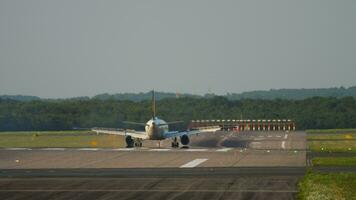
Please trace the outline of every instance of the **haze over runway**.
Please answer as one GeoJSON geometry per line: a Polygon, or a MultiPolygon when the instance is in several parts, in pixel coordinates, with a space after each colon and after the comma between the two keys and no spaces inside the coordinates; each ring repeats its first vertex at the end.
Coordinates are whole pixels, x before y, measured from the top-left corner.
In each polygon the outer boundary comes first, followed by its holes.
{"type": "Polygon", "coordinates": [[[90,1],[86,0],[68,1],[52,1],[40,0],[24,1],[2,0],[0,4],[0,94],[13,94],[34,95],[42,97],[60,97],[91,96],[101,93],[136,92],[147,91],[153,88],[159,91],[202,93],[211,92],[222,94],[229,92],[239,92],[257,89],[348,86],[354,85],[354,79],[356,59],[354,55],[356,44],[354,37],[356,33],[356,2],[344,0],[339,1],[323,0],[282,1],[278,0],[264,1],[207,1],[203,0],[165,1],[152,0],[148,1],[90,1]]]}

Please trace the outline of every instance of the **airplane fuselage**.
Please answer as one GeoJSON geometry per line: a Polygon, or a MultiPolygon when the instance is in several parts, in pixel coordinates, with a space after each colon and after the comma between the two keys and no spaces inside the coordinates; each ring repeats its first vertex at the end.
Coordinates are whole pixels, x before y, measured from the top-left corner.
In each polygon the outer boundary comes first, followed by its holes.
{"type": "Polygon", "coordinates": [[[167,123],[163,120],[160,119],[156,117],[147,122],[145,128],[145,132],[147,133],[149,140],[161,140],[165,139],[165,133],[168,132],[169,128],[167,123]]]}

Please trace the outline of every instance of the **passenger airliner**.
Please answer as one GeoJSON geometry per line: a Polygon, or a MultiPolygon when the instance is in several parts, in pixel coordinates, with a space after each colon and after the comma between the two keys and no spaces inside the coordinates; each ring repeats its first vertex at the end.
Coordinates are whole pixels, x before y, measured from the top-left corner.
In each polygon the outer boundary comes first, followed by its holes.
{"type": "Polygon", "coordinates": [[[156,117],[156,107],[155,94],[153,89],[152,94],[152,118],[145,123],[131,122],[125,122],[123,123],[145,126],[145,131],[131,131],[120,129],[98,128],[93,128],[92,131],[99,133],[112,134],[125,136],[125,140],[128,148],[137,147],[142,147],[142,140],[157,140],[159,145],[161,140],[164,140],[169,138],[172,139],[171,146],[176,148],[179,147],[179,141],[184,146],[188,145],[190,141],[189,136],[190,135],[206,132],[214,132],[221,129],[218,126],[206,127],[197,128],[193,130],[189,130],[181,132],[177,131],[169,131],[168,125],[171,124],[182,123],[182,121],[166,122],[163,120],[156,117]]]}

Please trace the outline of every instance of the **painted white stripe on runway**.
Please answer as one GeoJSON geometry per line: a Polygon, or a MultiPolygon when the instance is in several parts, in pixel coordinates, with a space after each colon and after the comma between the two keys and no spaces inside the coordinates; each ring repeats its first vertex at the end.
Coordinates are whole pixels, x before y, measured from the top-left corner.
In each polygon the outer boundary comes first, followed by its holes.
{"type": "Polygon", "coordinates": [[[226,152],[232,150],[232,148],[224,148],[216,150],[218,152],[226,152]]]}
{"type": "Polygon", "coordinates": [[[287,139],[288,135],[289,134],[285,134],[284,139],[287,139]]]}
{"type": "Polygon", "coordinates": [[[284,150],[285,148],[285,141],[282,141],[281,146],[284,150]]]}
{"type": "Polygon", "coordinates": [[[200,164],[208,160],[209,159],[202,158],[204,159],[196,159],[189,162],[179,167],[182,168],[191,168],[195,167],[200,164]]]}
{"type": "Polygon", "coordinates": [[[27,148],[4,148],[7,150],[31,150],[33,149],[27,148]]]}
{"type": "Polygon", "coordinates": [[[150,151],[170,151],[172,149],[150,149],[150,151]]]}
{"type": "Polygon", "coordinates": [[[279,135],[275,136],[279,138],[281,137],[283,137],[279,135]]]}
{"type": "Polygon", "coordinates": [[[273,136],[271,135],[266,136],[269,137],[269,138],[273,136]]]}
{"type": "Polygon", "coordinates": [[[209,149],[187,149],[184,151],[195,152],[207,151],[209,149]]]}
{"type": "Polygon", "coordinates": [[[39,150],[54,150],[54,151],[58,150],[62,151],[60,150],[65,150],[65,148],[43,148],[39,150]]]}
{"type": "Polygon", "coordinates": [[[96,151],[100,149],[96,148],[80,148],[77,150],[90,151],[96,151]]]}
{"type": "Polygon", "coordinates": [[[137,149],[134,148],[118,148],[114,149],[111,149],[111,151],[132,151],[137,149]]]}
{"type": "Polygon", "coordinates": [[[251,144],[261,144],[261,142],[251,142],[251,144]]]}

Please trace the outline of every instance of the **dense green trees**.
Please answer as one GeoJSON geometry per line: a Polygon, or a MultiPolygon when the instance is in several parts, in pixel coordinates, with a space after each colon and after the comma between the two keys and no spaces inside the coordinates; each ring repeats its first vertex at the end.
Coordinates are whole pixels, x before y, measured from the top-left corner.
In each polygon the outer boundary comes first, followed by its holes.
{"type": "MultiPolygon", "coordinates": [[[[321,128],[356,128],[356,101],[354,97],[334,98],[327,98],[317,97],[301,100],[253,100],[249,99],[232,101],[218,96],[213,98],[190,98],[188,97],[176,99],[173,98],[163,99],[157,102],[157,108],[158,116],[168,121],[182,120],[186,121],[186,124],[176,126],[172,128],[184,129],[189,121],[193,119],[238,119],[242,118],[259,119],[287,118],[296,120],[298,129],[321,128]]],[[[147,100],[145,101],[135,102],[126,100],[120,101],[111,99],[107,100],[93,99],[76,99],[57,101],[28,101],[0,100],[0,131],[21,130],[54,130],[71,129],[76,127],[81,128],[88,128],[96,126],[103,127],[125,127],[121,122],[125,120],[143,122],[147,121],[151,116],[151,102],[147,100]]]]}
{"type": "MultiPolygon", "coordinates": [[[[238,93],[229,93],[223,96],[230,100],[253,99],[267,99],[269,100],[278,99],[300,100],[308,98],[317,97],[336,97],[340,98],[349,96],[356,97],[356,86],[345,88],[343,87],[307,89],[274,89],[263,91],[253,91],[238,93]]],[[[64,99],[45,99],[33,96],[13,95],[0,95],[0,99],[10,99],[20,101],[28,101],[41,100],[52,101],[75,100],[88,100],[92,99],[101,100],[130,100],[135,102],[139,102],[145,100],[151,100],[151,92],[141,93],[136,93],[100,94],[90,98],[85,96],[81,97],[77,97],[64,99]]],[[[195,98],[212,98],[217,96],[211,93],[203,96],[184,93],[160,92],[156,92],[156,99],[159,100],[170,98],[184,97],[195,98]]]]}

